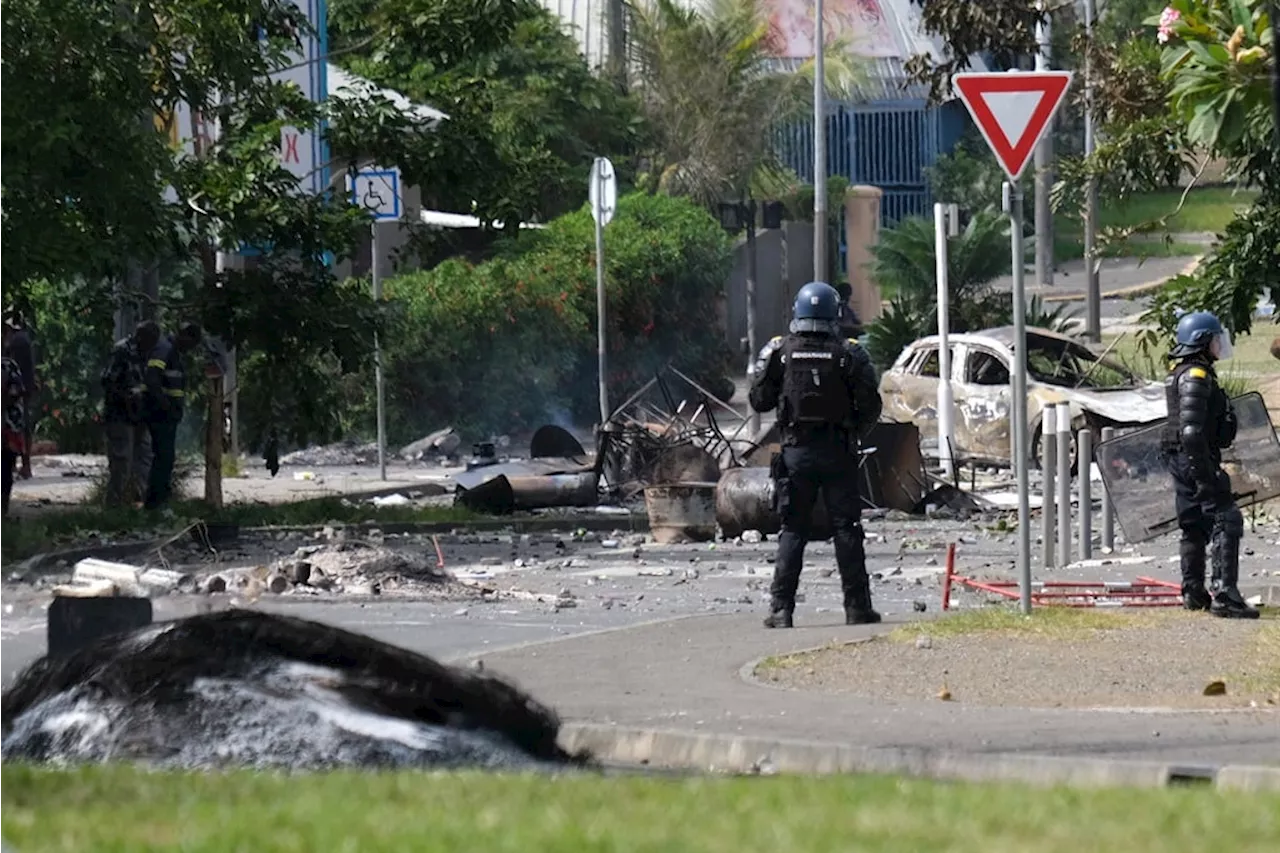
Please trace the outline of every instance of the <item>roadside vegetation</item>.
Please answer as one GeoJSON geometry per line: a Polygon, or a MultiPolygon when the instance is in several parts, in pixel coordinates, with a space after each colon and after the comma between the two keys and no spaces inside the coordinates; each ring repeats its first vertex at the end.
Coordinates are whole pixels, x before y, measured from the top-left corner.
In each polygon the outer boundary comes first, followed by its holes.
{"type": "Polygon", "coordinates": [[[910,851],[1075,853],[1082,850],[1122,850],[1128,853],[1182,853],[1202,850],[1207,837],[1223,849],[1247,853],[1280,848],[1280,795],[1195,789],[1035,788],[1024,785],[940,782],[881,776],[742,778],[662,778],[402,772],[290,775],[244,771],[185,775],[113,765],[75,770],[39,770],[7,763],[3,769],[3,835],[17,850],[44,853],[91,850],[278,851],[356,850],[365,851],[614,851],[698,850],[708,853],[787,849],[810,851],[910,851]]]}

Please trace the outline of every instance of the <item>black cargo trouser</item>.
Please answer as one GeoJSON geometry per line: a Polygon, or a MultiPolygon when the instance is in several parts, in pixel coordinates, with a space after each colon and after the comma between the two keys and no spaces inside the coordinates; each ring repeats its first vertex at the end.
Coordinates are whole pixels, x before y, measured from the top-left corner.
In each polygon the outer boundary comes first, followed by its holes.
{"type": "Polygon", "coordinates": [[[147,424],[150,433],[152,456],[152,462],[148,480],[148,487],[145,508],[150,510],[162,507],[170,500],[174,467],[176,459],[176,438],[179,421],[172,419],[153,420],[147,424]]]}
{"type": "Polygon", "coordinates": [[[1175,506],[1181,534],[1180,561],[1183,589],[1204,587],[1207,548],[1211,551],[1212,587],[1214,591],[1224,587],[1234,587],[1238,584],[1239,547],[1243,532],[1243,516],[1232,495],[1230,477],[1219,468],[1215,475],[1215,487],[1209,496],[1197,495],[1197,486],[1185,455],[1178,453],[1167,458],[1175,489],[1175,506]]]}
{"type": "Polygon", "coordinates": [[[773,581],[771,587],[772,609],[793,611],[806,545],[810,536],[813,510],[821,491],[833,532],[836,558],[841,580],[845,607],[862,611],[871,609],[869,581],[866,570],[856,456],[840,438],[826,438],[801,445],[783,447],[781,455],[781,470],[775,470],[776,490],[781,527],[773,581]]]}

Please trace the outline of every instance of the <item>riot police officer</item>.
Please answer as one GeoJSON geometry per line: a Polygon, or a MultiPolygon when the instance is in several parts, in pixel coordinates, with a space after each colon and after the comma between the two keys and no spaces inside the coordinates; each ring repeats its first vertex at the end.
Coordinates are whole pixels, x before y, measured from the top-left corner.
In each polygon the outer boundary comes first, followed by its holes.
{"type": "Polygon", "coordinates": [[[764,625],[770,628],[792,628],[795,599],[814,506],[820,490],[834,531],[835,549],[843,593],[846,624],[867,624],[881,621],[872,606],[860,520],[857,449],[860,438],[877,422],[882,408],[876,372],[866,352],[856,342],[839,335],[839,296],[836,290],[823,282],[811,282],[800,289],[795,301],[789,336],[770,339],[754,364],[749,403],[759,413],[777,409],[783,449],[773,460],[773,476],[781,529],[771,593],[771,612],[764,625]]]}
{"type": "Polygon", "coordinates": [[[1222,451],[1236,439],[1237,421],[1229,399],[1217,380],[1214,362],[1232,357],[1231,340],[1216,316],[1207,312],[1193,312],[1179,318],[1171,357],[1175,361],[1165,381],[1168,414],[1161,439],[1162,452],[1174,480],[1178,521],[1181,531],[1180,560],[1184,606],[1191,610],[1209,610],[1214,616],[1257,619],[1260,613],[1246,604],[1237,587],[1240,543],[1243,533],[1243,517],[1233,497],[1229,475],[1221,468],[1222,451]],[[1209,551],[1212,581],[1209,590],[1205,588],[1206,547],[1209,551]]]}

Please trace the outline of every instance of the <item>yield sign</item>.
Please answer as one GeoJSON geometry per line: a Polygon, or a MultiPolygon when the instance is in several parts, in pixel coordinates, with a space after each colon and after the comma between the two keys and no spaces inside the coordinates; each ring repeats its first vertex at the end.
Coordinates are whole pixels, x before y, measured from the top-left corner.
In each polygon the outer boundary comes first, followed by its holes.
{"type": "Polygon", "coordinates": [[[966,72],[953,75],[952,83],[1002,167],[1011,180],[1016,181],[1025,169],[1033,151],[1060,107],[1074,75],[1068,71],[1023,72],[1011,71],[991,73],[966,72]]]}

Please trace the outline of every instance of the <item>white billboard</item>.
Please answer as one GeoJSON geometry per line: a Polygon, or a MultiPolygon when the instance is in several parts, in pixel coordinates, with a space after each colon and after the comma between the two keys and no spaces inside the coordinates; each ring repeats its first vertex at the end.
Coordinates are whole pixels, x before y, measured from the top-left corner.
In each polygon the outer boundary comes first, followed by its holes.
{"type": "MultiPolygon", "coordinates": [[[[284,71],[271,75],[274,80],[285,80],[295,83],[306,97],[317,104],[323,102],[328,94],[326,61],[327,47],[327,0],[292,0],[305,14],[314,31],[302,41],[301,49],[292,54],[284,71]]],[[[327,165],[329,157],[327,144],[323,141],[322,126],[311,128],[286,127],[282,129],[278,156],[281,163],[299,178],[299,191],[317,194],[327,189],[330,171],[327,165]]],[[[218,138],[218,123],[215,116],[205,117],[198,127],[193,127],[190,106],[182,102],[175,109],[169,127],[171,144],[190,157],[196,153],[193,137],[199,133],[208,145],[218,138]]],[[[170,201],[175,200],[170,189],[170,201]]]]}

